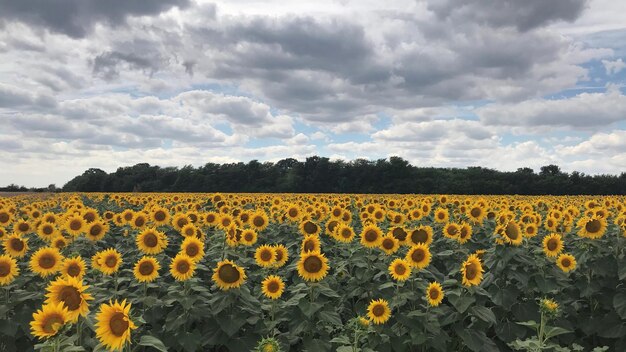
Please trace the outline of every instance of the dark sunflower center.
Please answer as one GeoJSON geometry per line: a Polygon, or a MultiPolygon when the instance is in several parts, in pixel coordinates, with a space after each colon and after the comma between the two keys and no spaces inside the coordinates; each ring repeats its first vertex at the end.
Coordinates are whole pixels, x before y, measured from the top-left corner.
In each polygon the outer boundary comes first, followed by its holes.
{"type": "Polygon", "coordinates": [[[9,215],[7,213],[3,212],[1,213],[0,214],[0,223],[5,223],[9,221],[9,215]]]}
{"type": "Polygon", "coordinates": [[[11,270],[10,264],[7,262],[0,262],[0,277],[4,277],[8,276],[11,270]]]}
{"type": "Polygon", "coordinates": [[[465,275],[468,280],[472,280],[476,277],[478,273],[478,269],[475,264],[476,263],[470,263],[470,264],[466,266],[466,268],[465,275]]]}
{"type": "Polygon", "coordinates": [[[382,219],[384,214],[381,212],[376,212],[374,215],[376,219],[382,219]]]}
{"type": "Polygon", "coordinates": [[[50,334],[55,333],[56,333],[55,325],[57,329],[61,325],[62,325],[64,321],[61,315],[54,313],[54,314],[47,316],[42,325],[42,327],[43,331],[50,334]]]}
{"type": "Polygon", "coordinates": [[[556,239],[552,238],[553,239],[548,240],[547,245],[548,250],[553,251],[558,247],[558,241],[556,239]]]}
{"type": "Polygon", "coordinates": [[[460,232],[459,234],[460,238],[465,239],[469,234],[468,230],[465,228],[461,228],[460,232]]]}
{"type": "Polygon", "coordinates": [[[321,271],[323,264],[321,259],[316,256],[310,256],[304,260],[303,265],[304,269],[309,273],[316,273],[320,271],[321,271]]]}
{"type": "Polygon", "coordinates": [[[446,230],[448,234],[448,235],[452,236],[456,236],[458,231],[458,229],[454,226],[448,226],[446,230]]]}
{"type": "Polygon", "coordinates": [[[61,289],[58,295],[58,299],[63,302],[67,308],[71,311],[73,311],[79,308],[82,300],[80,293],[75,287],[71,286],[66,286],[61,289]]]}
{"type": "Polygon", "coordinates": [[[129,327],[129,323],[124,313],[120,312],[116,312],[110,319],[109,324],[110,329],[112,334],[120,338],[126,332],[129,327]]]}
{"type": "Polygon", "coordinates": [[[29,224],[25,223],[20,223],[18,226],[18,228],[21,232],[25,232],[29,230],[30,227],[29,224]]]}
{"type": "Polygon", "coordinates": [[[382,247],[387,250],[389,250],[393,249],[394,245],[394,244],[393,240],[389,239],[390,238],[385,238],[382,243],[382,247]]]}
{"type": "Polygon", "coordinates": [[[195,235],[195,229],[191,227],[190,227],[185,230],[185,235],[188,237],[195,235]]]}
{"type": "Polygon", "coordinates": [[[527,228],[527,233],[529,234],[533,234],[535,231],[534,227],[531,226],[527,228]]]}
{"type": "Polygon", "coordinates": [[[239,280],[241,276],[239,270],[238,270],[231,264],[228,263],[221,266],[218,271],[218,275],[221,280],[229,284],[233,284],[239,280]]]}
{"type": "Polygon", "coordinates": [[[318,229],[317,225],[309,221],[306,221],[303,227],[305,232],[308,234],[312,234],[316,233],[318,229]]]}
{"type": "Polygon", "coordinates": [[[271,293],[275,293],[279,291],[280,287],[279,283],[276,281],[270,281],[267,286],[267,290],[271,293]]]}
{"type": "Polygon", "coordinates": [[[114,268],[117,263],[117,259],[116,256],[112,255],[110,255],[106,258],[105,263],[105,265],[110,268],[114,268]]]}
{"type": "Polygon", "coordinates": [[[429,291],[429,295],[430,299],[435,300],[439,297],[439,291],[435,288],[434,288],[429,291]]]}
{"type": "Polygon", "coordinates": [[[349,229],[346,228],[341,231],[341,235],[342,237],[347,239],[351,237],[352,233],[349,229]]]}
{"type": "Polygon", "coordinates": [[[49,269],[53,267],[56,263],[56,259],[53,255],[49,254],[43,254],[39,259],[39,266],[45,269],[49,269]]]}
{"type": "Polygon", "coordinates": [[[271,261],[272,257],[272,255],[271,251],[265,249],[261,251],[260,256],[261,260],[265,262],[271,261]]]}
{"type": "Polygon", "coordinates": [[[124,216],[123,216],[126,221],[128,221],[132,220],[133,214],[131,213],[125,213],[124,216]]]}
{"type": "Polygon", "coordinates": [[[425,253],[423,249],[417,249],[412,252],[411,257],[412,260],[417,263],[421,263],[425,258],[426,257],[425,253]]]}
{"type": "Polygon", "coordinates": [[[139,266],[138,270],[141,275],[147,276],[152,274],[155,268],[154,267],[153,263],[152,263],[149,261],[143,261],[139,266]]]}
{"type": "Polygon", "coordinates": [[[395,266],[395,273],[398,275],[402,275],[406,273],[407,269],[403,264],[399,264],[395,266]]]}
{"type": "Polygon", "coordinates": [[[445,217],[445,213],[443,212],[439,212],[437,215],[438,218],[440,219],[444,219],[445,217]]]}
{"type": "Polygon", "coordinates": [[[67,268],[67,272],[69,276],[76,277],[80,275],[81,270],[78,264],[73,263],[67,268]]]}
{"type": "Polygon", "coordinates": [[[339,217],[341,214],[341,210],[339,209],[335,209],[333,210],[333,214],[335,217],[339,217]]]}
{"type": "Polygon", "coordinates": [[[183,218],[179,219],[178,218],[177,223],[178,227],[182,228],[183,227],[188,223],[187,219],[183,218]]]}
{"type": "Polygon", "coordinates": [[[376,241],[378,237],[378,233],[376,231],[372,230],[368,230],[365,234],[365,240],[368,242],[372,242],[376,241]]]}
{"type": "Polygon", "coordinates": [[[229,226],[231,223],[230,219],[226,218],[225,217],[222,221],[222,225],[225,227],[229,226]]]}
{"type": "Polygon", "coordinates": [[[510,238],[511,240],[515,240],[519,237],[519,233],[518,229],[514,224],[510,223],[508,223],[505,232],[506,236],[510,238]]]}
{"type": "Polygon", "coordinates": [[[298,214],[298,210],[294,208],[290,209],[288,213],[290,217],[296,217],[298,214]]]}
{"type": "Polygon", "coordinates": [[[562,266],[567,268],[571,266],[571,260],[568,258],[563,258],[561,261],[562,266]]]}
{"type": "Polygon", "coordinates": [[[384,307],[381,305],[375,305],[372,310],[373,315],[377,317],[383,316],[385,311],[384,307]]]}
{"type": "Polygon", "coordinates": [[[42,231],[44,235],[51,235],[53,232],[53,227],[48,225],[42,228],[42,231]]]}
{"type": "Polygon", "coordinates": [[[95,219],[95,214],[93,213],[87,213],[84,215],[84,219],[88,222],[93,222],[95,219]]]}
{"type": "Polygon", "coordinates": [[[179,261],[176,266],[177,271],[182,274],[186,274],[190,269],[190,264],[185,260],[181,260],[183,261],[179,261]]]}
{"type": "Polygon", "coordinates": [[[166,219],[166,215],[164,211],[160,210],[156,212],[155,211],[154,218],[155,220],[161,222],[159,221],[164,221],[166,219]]]}
{"type": "Polygon", "coordinates": [[[307,252],[314,251],[316,247],[315,242],[312,240],[307,240],[304,245],[304,251],[307,252]]]}
{"type": "Polygon", "coordinates": [[[207,215],[206,220],[208,223],[212,223],[214,222],[216,218],[215,215],[211,214],[209,215],[207,215]]]}
{"type": "Polygon", "coordinates": [[[95,237],[99,236],[102,232],[103,228],[98,224],[95,224],[90,228],[89,233],[91,236],[95,237]]]}
{"type": "Polygon", "coordinates": [[[283,253],[282,250],[276,250],[275,256],[276,256],[275,260],[278,262],[282,261],[283,257],[283,253]]]}
{"type": "Polygon", "coordinates": [[[402,217],[400,215],[396,215],[394,218],[394,222],[396,223],[400,223],[402,221],[402,217]]]}
{"type": "Polygon", "coordinates": [[[144,244],[148,247],[156,247],[158,242],[158,239],[156,235],[152,233],[149,233],[145,235],[143,239],[144,244]]]}
{"type": "Polygon", "coordinates": [[[145,219],[142,217],[138,217],[135,221],[135,226],[140,227],[144,225],[145,223],[145,219]]]}
{"type": "Polygon", "coordinates": [[[392,235],[397,239],[400,241],[404,241],[406,238],[407,234],[405,230],[401,228],[394,228],[392,232],[392,235]]]}
{"type": "Polygon", "coordinates": [[[199,248],[197,244],[193,243],[192,243],[188,245],[186,249],[186,254],[191,257],[193,258],[194,257],[199,253],[199,248]]]}
{"type": "Polygon", "coordinates": [[[471,216],[476,218],[480,216],[482,212],[480,208],[472,208],[470,212],[471,216]]]}
{"type": "Polygon", "coordinates": [[[332,232],[333,232],[338,224],[338,222],[336,221],[330,221],[328,225],[328,229],[332,232]]]}
{"type": "Polygon", "coordinates": [[[599,220],[595,219],[592,220],[587,222],[585,226],[586,231],[590,233],[597,233],[600,231],[601,227],[601,223],[599,220]]]}
{"type": "Polygon", "coordinates": [[[74,231],[77,231],[81,229],[82,225],[81,221],[79,220],[72,220],[69,225],[70,229],[74,231]]]}
{"type": "Polygon", "coordinates": [[[251,242],[253,239],[254,238],[252,233],[248,232],[246,234],[245,232],[244,238],[247,242],[251,242]]]}
{"type": "Polygon", "coordinates": [[[258,216],[254,218],[253,221],[254,226],[259,227],[263,226],[265,222],[263,217],[258,216]]]}

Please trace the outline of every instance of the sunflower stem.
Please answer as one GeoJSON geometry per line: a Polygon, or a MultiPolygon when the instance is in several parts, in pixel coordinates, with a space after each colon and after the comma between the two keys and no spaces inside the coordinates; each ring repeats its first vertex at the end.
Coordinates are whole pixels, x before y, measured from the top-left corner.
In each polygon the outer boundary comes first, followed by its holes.
{"type": "MultiPolygon", "coordinates": [[[[10,301],[10,287],[7,286],[5,289],[5,298],[7,307],[10,307],[9,303],[10,301]]],[[[9,311],[11,310],[7,310],[6,313],[6,318],[8,321],[9,317],[9,311]]]]}
{"type": "Polygon", "coordinates": [[[228,233],[224,232],[224,237],[222,247],[222,256],[221,261],[223,261],[225,257],[226,251],[226,244],[227,234],[228,233]]]}
{"type": "Polygon", "coordinates": [[[81,317],[79,317],[77,324],[77,332],[78,338],[77,340],[78,346],[82,346],[82,331],[83,323],[81,317]]]}
{"type": "Polygon", "coordinates": [[[146,307],[147,289],[147,282],[144,282],[143,285],[143,295],[144,299],[142,303],[142,318],[144,314],[145,316],[146,307]]]}
{"type": "Polygon", "coordinates": [[[114,292],[114,299],[117,300],[118,294],[118,272],[116,271],[114,275],[114,283],[115,287],[114,292]]]}
{"type": "Polygon", "coordinates": [[[275,317],[275,312],[276,300],[272,300],[271,307],[270,315],[271,317],[271,325],[272,327],[271,332],[271,336],[274,337],[275,337],[276,333],[275,324],[274,325],[275,317]]]}
{"type": "Polygon", "coordinates": [[[544,312],[541,312],[541,319],[540,323],[539,332],[538,336],[539,344],[538,350],[540,351],[543,350],[544,340],[545,317],[545,316],[544,312]]]}

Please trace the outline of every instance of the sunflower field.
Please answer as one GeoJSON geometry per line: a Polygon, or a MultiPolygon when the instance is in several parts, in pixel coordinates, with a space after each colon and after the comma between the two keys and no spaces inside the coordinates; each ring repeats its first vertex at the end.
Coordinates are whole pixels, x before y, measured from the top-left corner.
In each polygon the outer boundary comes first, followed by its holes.
{"type": "Polygon", "coordinates": [[[613,196],[534,197],[522,196],[298,194],[196,194],[117,193],[111,194],[57,194],[0,198],[0,351],[337,351],[626,351],[626,198],[613,196]]]}

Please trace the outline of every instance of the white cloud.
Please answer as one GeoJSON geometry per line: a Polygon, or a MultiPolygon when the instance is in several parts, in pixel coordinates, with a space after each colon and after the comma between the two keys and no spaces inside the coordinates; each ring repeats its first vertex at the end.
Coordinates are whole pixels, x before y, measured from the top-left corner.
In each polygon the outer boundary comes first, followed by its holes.
{"type": "Polygon", "coordinates": [[[626,69],[626,63],[620,58],[617,60],[611,61],[607,60],[603,60],[601,61],[605,68],[607,76],[608,75],[613,75],[618,73],[624,69],[625,67],[626,69]]]}

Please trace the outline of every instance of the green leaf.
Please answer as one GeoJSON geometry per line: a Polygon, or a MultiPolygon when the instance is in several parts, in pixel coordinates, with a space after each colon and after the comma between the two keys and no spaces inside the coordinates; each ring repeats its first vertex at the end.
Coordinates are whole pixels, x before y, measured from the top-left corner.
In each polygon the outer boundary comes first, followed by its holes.
{"type": "Polygon", "coordinates": [[[320,310],[319,315],[320,320],[336,325],[340,326],[342,325],[342,321],[338,313],[334,311],[321,311],[320,310]]]}
{"type": "Polygon", "coordinates": [[[615,310],[622,319],[626,319],[626,294],[622,293],[618,293],[614,296],[613,301],[613,305],[615,309],[615,310]]]}
{"type": "Polygon", "coordinates": [[[475,306],[470,308],[469,312],[473,315],[484,321],[492,324],[496,324],[497,322],[496,317],[492,310],[483,306],[475,306]]]}
{"type": "Polygon", "coordinates": [[[550,338],[556,336],[568,333],[571,333],[571,331],[558,327],[547,327],[546,330],[545,334],[546,338],[550,338]]]}
{"type": "Polygon", "coordinates": [[[485,335],[485,333],[481,331],[470,329],[461,328],[457,330],[457,334],[463,341],[467,347],[473,351],[478,352],[499,352],[499,349],[495,343],[485,335]]]}
{"type": "Polygon", "coordinates": [[[350,339],[346,336],[338,336],[340,337],[336,337],[330,340],[330,343],[336,343],[346,345],[352,344],[351,343],[350,339]]]}
{"type": "Polygon", "coordinates": [[[517,322],[517,324],[534,328],[535,329],[537,329],[539,326],[540,325],[536,322],[532,320],[524,322],[517,322]]]}
{"type": "Polygon", "coordinates": [[[161,340],[153,336],[147,335],[143,335],[140,340],[138,344],[138,345],[143,346],[152,347],[159,351],[167,352],[168,350],[161,340]]]}
{"type": "Polygon", "coordinates": [[[475,298],[470,296],[458,296],[450,295],[449,294],[448,299],[450,302],[455,308],[459,313],[464,313],[469,307],[469,306],[475,302],[475,298]]]}

